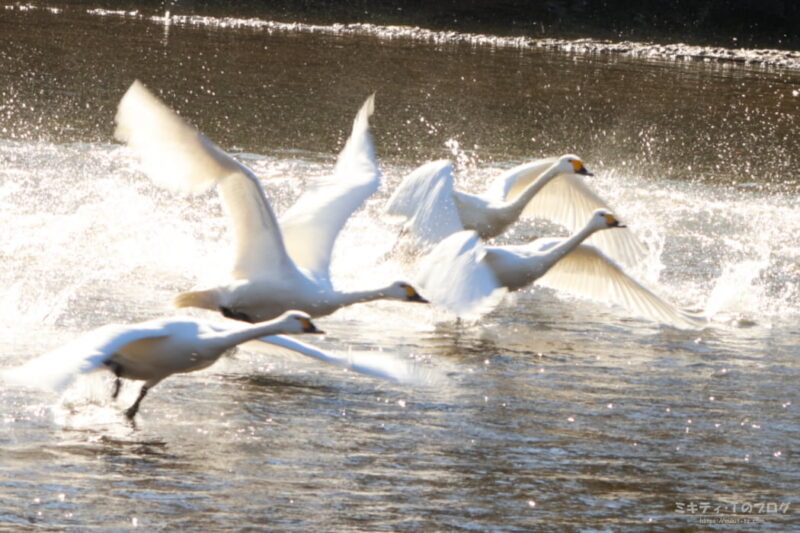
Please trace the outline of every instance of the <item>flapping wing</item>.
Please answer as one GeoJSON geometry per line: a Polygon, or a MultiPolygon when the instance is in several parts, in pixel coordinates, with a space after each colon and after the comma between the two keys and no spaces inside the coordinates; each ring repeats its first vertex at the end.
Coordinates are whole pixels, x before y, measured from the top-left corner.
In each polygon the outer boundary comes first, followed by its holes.
{"type": "Polygon", "coordinates": [[[92,331],[63,346],[30,361],[18,367],[4,372],[3,378],[22,385],[57,391],[63,391],[78,374],[85,373],[97,368],[110,358],[120,349],[130,343],[140,339],[162,337],[168,335],[164,328],[150,324],[138,326],[107,325],[92,331]]]}
{"type": "Polygon", "coordinates": [[[142,171],[157,184],[166,188],[186,192],[198,192],[210,188],[226,175],[240,171],[240,165],[193,127],[188,124],[154,95],[137,79],[131,85],[119,103],[115,119],[116,123],[115,137],[129,146],[138,157],[142,171]]]}
{"type": "Polygon", "coordinates": [[[450,236],[441,242],[426,256],[421,260],[419,272],[416,280],[426,297],[435,304],[463,318],[473,319],[492,310],[499,303],[506,291],[499,283],[491,269],[483,260],[486,252],[476,232],[472,231],[461,231],[450,236]]]}
{"type": "MultiPolygon", "coordinates": [[[[594,246],[582,244],[560,260],[541,278],[537,282],[543,285],[600,301],[619,305],[635,314],[682,329],[699,329],[707,325],[708,321],[704,316],[681,309],[669,303],[628,275],[615,263],[594,246]]],[[[541,249],[547,249],[546,244],[559,242],[561,239],[547,239],[541,249]]]]}
{"type": "Polygon", "coordinates": [[[287,252],[278,222],[261,185],[257,177],[245,168],[243,172],[230,175],[220,182],[220,193],[235,236],[235,255],[232,275],[233,279],[250,279],[267,276],[278,278],[285,276],[295,268],[287,252]]]}
{"type": "Polygon", "coordinates": [[[267,354],[282,353],[299,354],[366,375],[399,383],[412,383],[417,382],[423,377],[423,373],[414,365],[399,359],[389,354],[371,352],[367,353],[351,352],[333,354],[319,349],[313,346],[282,335],[276,335],[261,338],[244,344],[249,349],[253,349],[267,354]]]}
{"type": "MultiPolygon", "coordinates": [[[[594,211],[600,208],[611,209],[606,202],[598,195],[576,174],[560,174],[547,183],[531,200],[523,212],[523,216],[544,218],[563,225],[571,232],[580,230],[594,211]]],[[[626,266],[635,266],[646,256],[646,250],[630,230],[626,228],[609,232],[598,232],[586,242],[596,245],[610,257],[626,266]]],[[[490,189],[491,193],[502,199],[513,200],[544,171],[557,160],[553,158],[539,160],[510,169],[498,178],[490,189]]]]}
{"type": "Polygon", "coordinates": [[[257,177],[245,166],[236,161],[181,118],[150,92],[137,79],[130,87],[120,102],[116,116],[116,137],[129,145],[137,156],[146,175],[156,183],[169,189],[187,192],[197,192],[218,184],[235,235],[236,249],[233,278],[249,278],[270,273],[280,275],[290,267],[284,244],[276,218],[257,177]]]}
{"type": "Polygon", "coordinates": [[[320,179],[310,185],[297,201],[281,218],[281,225],[288,252],[295,264],[327,277],[333,247],[337,236],[349,218],[380,185],[380,173],[369,128],[369,118],[373,113],[374,99],[373,95],[368,98],[359,111],[354,121],[351,136],[340,153],[332,176],[320,179]]]}
{"type": "Polygon", "coordinates": [[[452,173],[452,163],[448,160],[440,160],[424,164],[405,177],[398,188],[389,199],[385,208],[386,214],[403,216],[409,219],[403,228],[413,235],[417,247],[425,249],[464,229],[458,214],[457,207],[453,198],[454,179],[452,173]]]}

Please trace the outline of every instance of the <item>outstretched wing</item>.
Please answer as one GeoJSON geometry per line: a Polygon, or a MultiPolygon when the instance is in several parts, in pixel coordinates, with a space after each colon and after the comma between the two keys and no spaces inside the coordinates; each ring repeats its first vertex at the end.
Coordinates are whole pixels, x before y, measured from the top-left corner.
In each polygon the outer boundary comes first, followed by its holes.
{"type": "Polygon", "coordinates": [[[209,188],[226,176],[240,171],[240,165],[193,127],[188,124],[147,89],[140,81],[135,80],[120,101],[115,118],[116,124],[115,137],[132,148],[139,160],[142,171],[153,181],[163,187],[184,192],[200,192],[209,188]]]}
{"type": "MultiPolygon", "coordinates": [[[[594,246],[582,244],[561,259],[541,278],[537,282],[543,285],[600,301],[619,305],[635,314],[682,329],[699,329],[707,325],[708,321],[704,316],[681,309],[668,302],[625,273],[620,267],[594,246]]],[[[541,239],[534,242],[541,243],[540,250],[545,250],[561,241],[561,239],[541,239]]]]}
{"type": "Polygon", "coordinates": [[[281,225],[288,253],[295,263],[327,278],[333,247],[337,236],[349,218],[380,185],[380,173],[369,128],[369,120],[374,108],[374,94],[368,98],[359,111],[354,121],[351,135],[340,153],[332,176],[320,179],[311,184],[292,207],[281,218],[281,225]]]}
{"type": "Polygon", "coordinates": [[[457,207],[453,198],[454,182],[452,171],[452,163],[448,160],[439,160],[424,164],[405,177],[398,188],[389,199],[385,207],[386,214],[400,216],[409,219],[403,228],[414,236],[416,247],[424,249],[441,241],[450,235],[464,229],[458,214],[457,207]]]}
{"type": "Polygon", "coordinates": [[[163,327],[151,323],[129,326],[115,325],[108,325],[92,331],[63,346],[30,361],[18,367],[4,372],[3,377],[8,380],[23,385],[58,391],[64,390],[78,374],[85,373],[97,368],[110,358],[119,350],[129,343],[146,338],[164,337],[168,334],[163,327]]]}
{"type": "MultiPolygon", "coordinates": [[[[546,218],[563,225],[571,232],[581,229],[594,211],[600,208],[611,209],[606,202],[598,195],[576,174],[560,174],[547,183],[531,200],[523,212],[523,216],[546,218]]],[[[586,242],[596,245],[610,257],[627,266],[634,266],[646,256],[646,249],[629,229],[625,228],[611,232],[598,232],[586,242]]],[[[490,189],[491,193],[500,199],[513,200],[543,172],[555,162],[555,158],[547,158],[524,164],[510,169],[498,177],[490,189]]]]}
{"type": "Polygon", "coordinates": [[[116,137],[130,146],[139,159],[144,173],[156,183],[169,189],[187,192],[197,192],[218,184],[225,207],[230,219],[236,242],[233,277],[239,279],[270,275],[281,276],[292,268],[276,218],[257,177],[246,167],[235,160],[182,119],[148,90],[137,79],[130,87],[120,102],[116,116],[116,137]]]}
{"type": "Polygon", "coordinates": [[[229,175],[220,182],[220,193],[235,236],[235,253],[232,274],[233,279],[248,279],[268,277],[279,279],[284,278],[294,271],[295,267],[285,247],[285,242],[276,218],[262,187],[257,177],[243,166],[243,172],[229,175]]]}
{"type": "Polygon", "coordinates": [[[492,310],[499,303],[506,291],[499,283],[491,269],[483,260],[486,253],[477,233],[473,231],[462,231],[449,236],[441,242],[426,256],[421,260],[419,272],[416,280],[428,299],[435,304],[463,318],[473,319],[492,310]]]}
{"type": "Polygon", "coordinates": [[[399,359],[389,354],[371,352],[367,353],[351,352],[333,354],[283,335],[266,336],[244,344],[245,347],[269,354],[280,353],[300,354],[330,364],[345,368],[366,375],[400,383],[416,383],[423,377],[423,373],[414,365],[399,359]]]}

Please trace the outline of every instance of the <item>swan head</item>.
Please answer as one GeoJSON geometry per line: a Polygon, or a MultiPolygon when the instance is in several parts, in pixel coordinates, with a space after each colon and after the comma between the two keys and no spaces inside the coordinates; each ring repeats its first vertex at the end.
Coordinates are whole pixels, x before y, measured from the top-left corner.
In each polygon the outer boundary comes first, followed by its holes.
{"type": "Polygon", "coordinates": [[[589,224],[593,228],[597,230],[613,228],[625,228],[626,226],[620,222],[612,212],[606,209],[598,209],[593,214],[589,224]]]}
{"type": "Polygon", "coordinates": [[[299,311],[288,311],[282,315],[279,319],[287,329],[286,328],[286,333],[301,333],[324,334],[325,332],[317,328],[307,313],[299,311]]]}
{"type": "Polygon", "coordinates": [[[558,173],[571,173],[589,176],[595,175],[587,170],[582,160],[577,155],[568,154],[560,157],[555,165],[558,173]]]}
{"type": "Polygon", "coordinates": [[[416,290],[415,288],[408,283],[400,281],[393,284],[385,291],[385,297],[404,301],[422,303],[429,303],[429,301],[421,296],[416,290]]]}

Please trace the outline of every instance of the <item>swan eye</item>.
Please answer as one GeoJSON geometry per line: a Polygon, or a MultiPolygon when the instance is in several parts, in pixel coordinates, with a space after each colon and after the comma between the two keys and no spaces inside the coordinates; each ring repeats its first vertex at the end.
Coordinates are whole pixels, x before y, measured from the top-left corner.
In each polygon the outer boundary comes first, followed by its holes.
{"type": "Polygon", "coordinates": [[[618,224],[618,222],[614,215],[610,214],[611,213],[607,213],[602,215],[605,219],[606,223],[609,225],[613,225],[618,224]]]}
{"type": "Polygon", "coordinates": [[[407,284],[403,284],[402,287],[405,291],[407,297],[412,298],[416,296],[417,294],[416,290],[414,288],[407,284]]]}
{"type": "Polygon", "coordinates": [[[573,168],[575,173],[579,173],[584,170],[584,166],[582,162],[579,160],[572,159],[570,162],[573,168]]]}
{"type": "Polygon", "coordinates": [[[310,320],[308,318],[304,317],[299,317],[298,319],[301,324],[302,328],[307,330],[312,328],[312,324],[310,320]]]}

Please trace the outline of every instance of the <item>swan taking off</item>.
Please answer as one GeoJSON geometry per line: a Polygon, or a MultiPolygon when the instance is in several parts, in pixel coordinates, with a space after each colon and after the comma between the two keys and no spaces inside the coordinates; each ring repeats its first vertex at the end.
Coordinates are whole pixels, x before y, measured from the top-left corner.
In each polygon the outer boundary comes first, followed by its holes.
{"type": "Polygon", "coordinates": [[[611,212],[601,209],[594,212],[585,226],[568,238],[543,238],[524,245],[484,246],[475,231],[463,231],[452,235],[437,245],[421,262],[418,280],[431,301],[461,316],[472,317],[489,311],[499,302],[506,291],[518,290],[536,281],[545,286],[624,307],[631,313],[680,328],[696,329],[708,324],[705,317],[678,308],[667,302],[634,279],[596,247],[581,243],[594,233],[601,230],[623,228],[611,212]]]}
{"type": "Polygon", "coordinates": [[[232,225],[236,243],[232,280],[225,285],[209,289],[179,294],[174,302],[177,307],[199,307],[222,312],[227,317],[253,322],[273,318],[290,309],[299,309],[315,317],[327,315],[347,305],[381,299],[391,299],[414,302],[426,302],[410,284],[398,281],[382,288],[350,292],[336,290],[329,279],[329,266],[336,237],[348,219],[379,186],[380,176],[367,120],[373,111],[373,96],[369,97],[356,116],[351,134],[339,156],[332,176],[316,181],[278,221],[259,181],[252,171],[231,157],[182,119],[152,94],[138,80],[133,83],[118,105],[116,137],[130,146],[140,158],[142,169],[155,183],[173,189],[196,193],[217,184],[232,225]]]}
{"type": "Polygon", "coordinates": [[[215,363],[224,352],[242,343],[266,336],[288,333],[322,333],[311,321],[308,314],[291,310],[274,320],[254,325],[247,325],[231,321],[224,326],[193,318],[160,319],[129,325],[107,325],[90,332],[66,345],[5,373],[4,377],[20,383],[59,390],[65,389],[77,374],[89,372],[105,365],[117,376],[112,396],[116,398],[120,388],[120,378],[145,381],[136,400],[124,413],[132,420],[148,390],[172,374],[192,372],[206,368],[215,363]]]}
{"type": "MultiPolygon", "coordinates": [[[[574,155],[564,155],[558,158],[539,159],[510,169],[498,177],[484,194],[474,195],[455,190],[452,163],[448,160],[439,160],[425,164],[406,176],[388,201],[385,208],[387,214],[408,218],[403,230],[413,235],[412,249],[426,250],[453,233],[464,230],[474,230],[483,239],[489,239],[499,235],[522,216],[542,217],[563,225],[573,232],[579,230],[595,209],[609,209],[608,205],[582,181],[579,175],[591,176],[581,159],[574,155]]],[[[645,249],[631,232],[626,229],[610,234],[596,235],[591,242],[599,247],[609,256],[627,266],[635,266],[645,255],[645,249]]]]}

